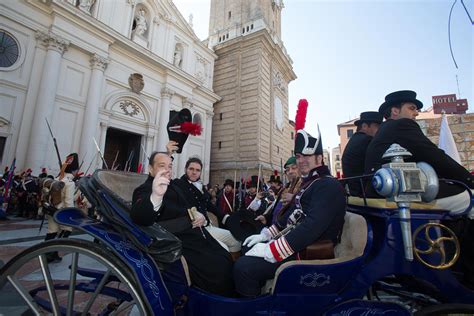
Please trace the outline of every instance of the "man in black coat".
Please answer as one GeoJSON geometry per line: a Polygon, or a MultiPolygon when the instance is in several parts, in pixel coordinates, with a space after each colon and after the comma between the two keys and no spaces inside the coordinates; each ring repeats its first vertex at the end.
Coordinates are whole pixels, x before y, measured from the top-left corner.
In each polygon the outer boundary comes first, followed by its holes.
{"type": "Polygon", "coordinates": [[[286,212],[279,212],[278,223],[268,228],[263,228],[260,234],[248,237],[244,242],[244,246],[253,246],[244,256],[238,259],[234,266],[234,277],[237,292],[244,296],[251,297],[259,296],[261,288],[267,280],[273,278],[278,267],[285,262],[296,258],[297,253],[303,250],[314,242],[324,240],[329,240],[336,244],[339,240],[343,225],[346,205],[345,193],[339,181],[332,177],[323,162],[323,154],[320,136],[312,137],[303,130],[299,130],[296,137],[295,146],[297,164],[303,178],[303,182],[300,189],[297,193],[286,212]],[[294,227],[286,234],[279,236],[279,232],[289,226],[294,227]]]}
{"type": "Polygon", "coordinates": [[[227,296],[233,296],[232,261],[230,254],[203,228],[206,222],[206,217],[197,211],[193,213],[193,221],[190,217],[188,210],[191,206],[185,195],[189,194],[183,191],[178,184],[179,179],[171,180],[172,164],[170,156],[166,153],[153,153],[150,157],[149,166],[150,174],[145,183],[134,190],[133,197],[131,215],[133,222],[139,225],[149,226],[156,222],[177,236],[182,242],[182,252],[188,264],[192,285],[212,293],[227,296]]]}
{"type": "MultiPolygon", "coordinates": [[[[357,120],[353,123],[357,126],[356,133],[352,135],[344,150],[342,157],[342,169],[345,178],[359,176],[364,174],[364,166],[367,148],[373,137],[376,134],[379,127],[383,120],[382,114],[372,111],[367,112],[362,112],[359,120],[357,120]]],[[[362,189],[359,181],[353,180],[348,183],[351,196],[357,196],[361,195],[362,189]]]]}
{"type": "Polygon", "coordinates": [[[203,187],[203,185],[200,179],[203,164],[199,158],[192,157],[186,162],[185,169],[185,174],[180,178],[176,180],[176,183],[185,194],[187,201],[190,206],[195,206],[200,213],[204,215],[206,221],[205,225],[206,229],[216,240],[220,242],[225,249],[229,251],[233,258],[240,257],[241,243],[234,238],[229,230],[213,226],[210,222],[207,213],[208,212],[215,214],[217,213],[216,206],[211,203],[211,196],[203,187]]]}
{"type": "MultiPolygon", "coordinates": [[[[433,143],[424,135],[420,127],[415,120],[419,110],[423,106],[422,102],[416,99],[416,93],[412,91],[397,91],[386,96],[385,101],[379,108],[379,113],[383,114],[387,120],[381,124],[380,128],[368,147],[365,163],[365,173],[373,173],[380,168],[384,163],[382,156],[392,143],[396,143],[408,150],[413,156],[406,160],[417,162],[424,161],[432,166],[436,172],[439,178],[443,178],[457,180],[462,182],[472,189],[474,188],[474,176],[469,173],[464,167],[459,164],[433,143]]],[[[446,204],[453,211],[463,211],[467,206],[468,198],[464,188],[454,185],[450,185],[440,181],[440,188],[436,199],[440,199],[461,194],[454,202],[463,202],[458,200],[463,198],[465,202],[454,205],[450,202],[446,204]]]]}
{"type": "MultiPolygon", "coordinates": [[[[397,91],[385,96],[385,102],[380,106],[379,111],[387,120],[380,126],[379,130],[368,147],[365,165],[365,173],[372,173],[379,169],[383,163],[382,156],[391,144],[396,143],[408,150],[413,155],[408,160],[416,162],[425,161],[433,167],[439,178],[453,179],[462,182],[472,190],[474,186],[474,176],[434,144],[424,135],[415,119],[423,105],[416,97],[416,93],[412,91],[397,91]]],[[[461,256],[458,262],[464,273],[464,282],[474,289],[474,249],[472,243],[474,228],[474,207],[467,216],[470,217],[463,222],[466,227],[462,232],[456,229],[456,223],[446,222],[448,226],[452,228],[461,241],[461,256]]],[[[463,212],[469,205],[469,194],[462,187],[441,182],[435,206],[436,208],[447,209],[454,213],[463,212]]]]}

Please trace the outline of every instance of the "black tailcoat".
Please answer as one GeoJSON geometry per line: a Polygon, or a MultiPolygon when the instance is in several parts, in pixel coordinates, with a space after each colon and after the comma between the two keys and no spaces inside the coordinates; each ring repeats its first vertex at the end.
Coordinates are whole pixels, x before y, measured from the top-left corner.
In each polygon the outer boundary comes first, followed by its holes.
{"type": "MultiPolygon", "coordinates": [[[[342,168],[344,177],[352,177],[359,176],[364,174],[364,166],[366,155],[367,148],[373,137],[362,132],[357,132],[352,135],[344,150],[342,157],[342,168]]],[[[361,187],[359,181],[355,180],[348,183],[351,195],[355,195],[356,196],[361,194],[361,187]]]]}

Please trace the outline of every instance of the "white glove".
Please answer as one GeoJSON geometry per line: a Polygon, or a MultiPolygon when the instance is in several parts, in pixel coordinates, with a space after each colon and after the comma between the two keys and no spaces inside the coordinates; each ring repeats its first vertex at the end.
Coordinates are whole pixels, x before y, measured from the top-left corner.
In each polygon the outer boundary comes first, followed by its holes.
{"type": "Polygon", "coordinates": [[[266,242],[270,240],[271,238],[271,234],[269,230],[266,227],[262,229],[262,231],[257,235],[252,235],[246,238],[243,244],[243,246],[253,247],[255,244],[266,242]]]}
{"type": "Polygon", "coordinates": [[[260,257],[267,261],[267,262],[274,263],[276,262],[276,260],[271,252],[270,248],[268,244],[258,243],[244,255],[249,256],[260,257]]]}
{"type": "Polygon", "coordinates": [[[254,211],[256,211],[260,208],[261,202],[261,200],[257,198],[256,198],[249,204],[248,208],[254,211]]]}

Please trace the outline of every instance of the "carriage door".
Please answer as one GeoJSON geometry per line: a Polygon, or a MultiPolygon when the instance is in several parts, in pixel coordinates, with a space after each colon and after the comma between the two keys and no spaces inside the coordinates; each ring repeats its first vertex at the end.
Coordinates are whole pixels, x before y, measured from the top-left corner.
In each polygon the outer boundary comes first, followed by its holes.
{"type": "Polygon", "coordinates": [[[140,157],[140,153],[141,135],[136,134],[113,128],[108,128],[107,130],[104,154],[105,159],[109,168],[112,169],[112,165],[117,170],[136,172],[137,171],[140,157]]]}

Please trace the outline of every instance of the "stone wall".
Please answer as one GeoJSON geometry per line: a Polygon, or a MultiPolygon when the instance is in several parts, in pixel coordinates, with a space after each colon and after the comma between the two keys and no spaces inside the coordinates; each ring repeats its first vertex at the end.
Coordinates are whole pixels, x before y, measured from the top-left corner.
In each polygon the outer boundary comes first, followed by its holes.
{"type": "MultiPolygon", "coordinates": [[[[448,115],[448,122],[460,156],[462,165],[470,171],[474,171],[474,113],[467,113],[469,114],[455,115],[448,115]]],[[[435,119],[421,119],[417,121],[423,131],[434,144],[438,145],[439,141],[439,134],[441,121],[440,117],[435,119]]]]}

